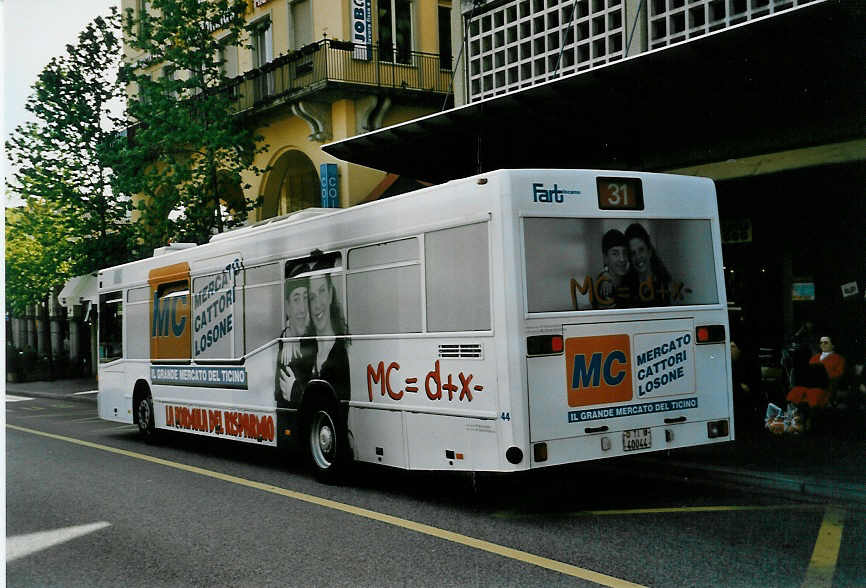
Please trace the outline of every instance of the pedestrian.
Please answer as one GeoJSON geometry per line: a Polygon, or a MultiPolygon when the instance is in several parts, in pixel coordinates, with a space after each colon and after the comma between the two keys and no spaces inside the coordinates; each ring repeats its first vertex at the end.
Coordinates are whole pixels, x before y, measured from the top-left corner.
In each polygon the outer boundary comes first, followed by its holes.
{"type": "Polygon", "coordinates": [[[732,379],[734,403],[734,419],[736,436],[750,435],[760,430],[762,419],[761,412],[765,404],[760,387],[760,368],[753,354],[747,350],[743,350],[737,342],[732,340],[730,344],[732,379]]]}

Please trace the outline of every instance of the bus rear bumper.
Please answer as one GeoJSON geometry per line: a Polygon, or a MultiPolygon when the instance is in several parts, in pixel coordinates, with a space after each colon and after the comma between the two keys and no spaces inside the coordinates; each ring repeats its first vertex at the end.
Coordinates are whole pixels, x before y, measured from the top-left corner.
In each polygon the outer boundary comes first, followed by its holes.
{"type": "Polygon", "coordinates": [[[733,440],[733,429],[731,420],[725,417],[706,420],[662,425],[630,430],[605,431],[577,437],[533,442],[530,450],[531,468],[537,468],[641,454],[725,442],[733,440]]]}

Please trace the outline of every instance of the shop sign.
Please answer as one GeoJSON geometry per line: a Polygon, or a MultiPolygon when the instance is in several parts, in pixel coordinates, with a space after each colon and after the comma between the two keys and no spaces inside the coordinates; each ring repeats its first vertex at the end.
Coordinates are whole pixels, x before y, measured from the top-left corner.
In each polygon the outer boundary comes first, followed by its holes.
{"type": "Polygon", "coordinates": [[[859,292],[858,285],[856,281],[841,285],[842,295],[844,299],[850,298],[856,296],[859,292]]]}
{"type": "Polygon", "coordinates": [[[355,45],[353,56],[354,59],[370,61],[371,57],[372,27],[372,19],[371,0],[353,0],[350,7],[352,22],[352,35],[351,40],[355,45]]]}
{"type": "Polygon", "coordinates": [[[796,282],[792,284],[792,301],[815,301],[815,287],[814,282],[796,282]]]}
{"type": "Polygon", "coordinates": [[[752,242],[752,227],[750,219],[747,218],[743,219],[721,219],[720,224],[722,240],[722,244],[744,243],[748,243],[752,242]]]}
{"type": "Polygon", "coordinates": [[[324,208],[339,208],[339,191],[338,170],[336,164],[321,164],[320,168],[321,174],[321,206],[324,208]]]}

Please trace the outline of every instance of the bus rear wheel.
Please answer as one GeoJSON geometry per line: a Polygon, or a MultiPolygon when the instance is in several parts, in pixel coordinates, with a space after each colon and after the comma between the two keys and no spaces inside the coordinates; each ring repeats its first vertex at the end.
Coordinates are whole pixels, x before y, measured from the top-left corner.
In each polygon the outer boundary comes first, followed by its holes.
{"type": "Polygon", "coordinates": [[[136,407],[136,411],[139,433],[142,438],[149,442],[154,440],[156,430],[155,429],[153,404],[151,394],[147,394],[139,398],[138,403],[136,407]]]}
{"type": "Polygon", "coordinates": [[[345,473],[348,451],[347,447],[345,427],[341,425],[336,407],[331,403],[320,402],[313,406],[309,418],[307,432],[307,448],[309,455],[310,463],[317,478],[324,482],[333,483],[339,481],[345,473]]]}

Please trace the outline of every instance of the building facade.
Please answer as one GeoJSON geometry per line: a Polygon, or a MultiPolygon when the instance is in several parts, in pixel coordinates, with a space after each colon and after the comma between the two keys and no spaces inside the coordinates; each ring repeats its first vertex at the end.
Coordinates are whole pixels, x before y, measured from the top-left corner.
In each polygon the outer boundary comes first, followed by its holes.
{"type": "MultiPolygon", "coordinates": [[[[866,181],[866,88],[863,83],[863,4],[834,0],[461,0],[452,13],[456,110],[364,139],[364,148],[385,150],[397,143],[434,168],[443,169],[436,181],[504,167],[557,167],[631,169],[705,176],[716,180],[723,231],[728,296],[738,337],[749,342],[755,354],[761,346],[779,351],[806,320],[836,339],[841,352],[862,363],[866,347],[866,206],[861,195],[866,181]],[[426,149],[414,136],[427,129],[442,137],[436,150],[426,149]],[[441,151],[469,163],[454,165],[441,151]]],[[[393,163],[365,155],[348,142],[330,151],[375,167],[422,171],[407,157],[393,163]]]]}
{"type": "MultiPolygon", "coordinates": [[[[314,206],[347,207],[398,189],[416,187],[413,179],[390,176],[384,172],[342,162],[326,155],[319,149],[323,144],[435,112],[452,103],[451,8],[449,0],[249,0],[246,17],[250,35],[235,45],[225,44],[221,56],[227,76],[233,79],[226,90],[234,95],[237,113],[256,128],[268,150],[256,157],[253,165],[268,172],[243,179],[251,186],[243,195],[251,200],[263,198],[254,222],[314,206]]],[[[148,10],[148,3],[143,0],[122,0],[123,12],[148,10]]],[[[133,61],[141,57],[127,48],[124,59],[133,61]]],[[[153,76],[160,75],[160,64],[151,66],[153,76]]]]}
{"type": "Polygon", "coordinates": [[[463,31],[465,64],[458,63],[455,74],[461,87],[458,95],[468,103],[524,88],[562,76],[586,70],[708,34],[814,2],[809,0],[507,0],[463,0],[454,25],[463,31]]]}
{"type": "MultiPolygon", "coordinates": [[[[845,85],[846,72],[834,71],[822,89],[827,95],[816,103],[824,113],[791,112],[788,127],[778,131],[778,141],[750,137],[747,130],[733,142],[732,156],[716,159],[693,149],[691,165],[682,166],[682,158],[653,154],[653,170],[711,177],[716,180],[723,228],[728,297],[732,308],[732,324],[742,344],[780,350],[806,320],[833,337],[848,358],[861,363],[866,352],[866,207],[861,196],[866,178],[864,125],[851,125],[844,103],[863,104],[863,79],[852,80],[854,91],[836,90],[845,85]],[[822,117],[811,129],[807,121],[812,115],[822,117]]],[[[638,63],[652,52],[717,33],[723,49],[727,32],[736,27],[747,35],[753,23],[774,18],[799,8],[833,8],[811,0],[515,0],[482,2],[477,0],[462,2],[459,16],[466,58],[454,68],[459,99],[470,104],[636,56],[638,63]]],[[[700,96],[707,117],[736,103],[753,101],[752,113],[731,121],[746,130],[758,118],[779,110],[779,102],[798,99],[785,91],[755,94],[753,82],[734,68],[718,72],[730,80],[717,96],[700,96]]],[[[707,121],[687,116],[701,109],[683,104],[683,117],[669,120],[669,134],[699,136],[707,121]]],[[[842,38],[858,34],[862,53],[863,26],[848,29],[837,27],[839,58],[850,59],[844,53],[857,44],[842,38]]],[[[665,76],[687,86],[695,72],[676,68],[676,60],[665,76]]],[[[648,119],[660,115],[650,108],[620,114],[648,119]]],[[[828,52],[802,64],[803,68],[819,67],[823,59],[838,59],[828,52]]],[[[634,81],[652,91],[660,82],[637,75],[634,81]]],[[[815,11],[815,36],[828,34],[818,24],[828,13],[815,11]]],[[[609,87],[588,85],[600,96],[608,95],[609,87]]],[[[815,87],[806,81],[794,91],[813,92],[815,87]]],[[[799,42],[805,45],[816,40],[804,35],[799,42]]],[[[576,115],[593,117],[591,109],[576,115]]],[[[842,14],[839,20],[853,20],[850,15],[842,14]]],[[[764,50],[773,51],[772,42],[764,50]]]]}

